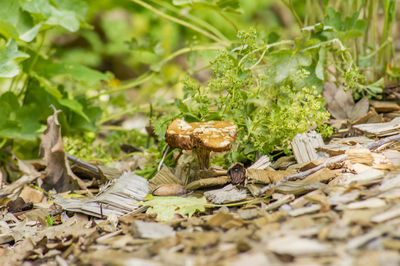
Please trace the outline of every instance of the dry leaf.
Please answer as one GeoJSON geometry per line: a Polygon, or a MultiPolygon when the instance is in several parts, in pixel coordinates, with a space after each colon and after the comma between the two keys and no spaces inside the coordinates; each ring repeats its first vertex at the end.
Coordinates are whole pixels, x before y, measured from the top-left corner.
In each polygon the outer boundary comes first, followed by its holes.
{"type": "Polygon", "coordinates": [[[368,98],[365,97],[363,98],[355,104],[352,96],[351,92],[344,92],[342,88],[338,88],[334,83],[328,82],[324,84],[324,88],[323,95],[327,102],[328,107],[327,108],[334,118],[339,119],[348,119],[352,121],[356,120],[368,112],[369,106],[368,98]]]}
{"type": "Polygon", "coordinates": [[[41,137],[40,154],[46,163],[46,169],[43,187],[46,190],[54,189],[58,192],[62,192],[77,189],[77,188],[86,189],[86,187],[80,179],[74,175],[68,163],[67,157],[63,147],[61,131],[61,126],[58,120],[58,115],[61,111],[54,108],[54,114],[48,117],[47,124],[47,128],[41,137]]]}

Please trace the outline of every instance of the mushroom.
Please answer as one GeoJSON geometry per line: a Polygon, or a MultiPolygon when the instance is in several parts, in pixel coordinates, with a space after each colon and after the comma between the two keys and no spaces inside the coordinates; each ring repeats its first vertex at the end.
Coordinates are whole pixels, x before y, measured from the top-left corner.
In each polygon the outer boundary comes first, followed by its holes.
{"type": "Polygon", "coordinates": [[[172,122],[168,127],[165,135],[166,141],[169,145],[170,146],[174,148],[178,148],[184,150],[192,150],[194,145],[192,140],[191,137],[193,129],[193,127],[188,123],[183,120],[179,119],[176,119],[172,121],[172,122]]]}
{"type": "Polygon", "coordinates": [[[199,166],[200,169],[207,169],[209,166],[209,156],[211,151],[220,152],[230,150],[232,143],[235,139],[237,132],[237,127],[229,122],[221,121],[198,122],[188,123],[180,119],[175,119],[169,126],[166,133],[166,141],[171,147],[184,149],[185,150],[189,150],[196,148],[199,166]]]}
{"type": "Polygon", "coordinates": [[[193,128],[192,138],[197,151],[197,155],[200,169],[207,169],[209,166],[209,156],[211,151],[220,152],[226,151],[230,149],[232,144],[236,137],[237,130],[236,126],[228,122],[222,121],[210,121],[208,122],[195,122],[190,124],[193,128]]]}

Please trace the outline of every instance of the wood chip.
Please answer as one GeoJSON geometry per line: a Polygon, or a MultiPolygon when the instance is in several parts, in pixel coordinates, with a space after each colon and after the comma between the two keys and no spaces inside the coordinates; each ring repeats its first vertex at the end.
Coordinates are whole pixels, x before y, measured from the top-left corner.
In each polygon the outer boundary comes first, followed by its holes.
{"type": "Polygon", "coordinates": [[[288,212],[290,216],[296,217],[299,216],[306,214],[313,213],[319,211],[321,209],[321,205],[319,204],[312,204],[312,205],[305,207],[297,209],[291,210],[288,212]]]}
{"type": "Polygon", "coordinates": [[[355,209],[372,208],[377,208],[382,207],[386,205],[386,203],[384,200],[377,198],[371,198],[365,200],[351,203],[346,206],[349,209],[355,209]]]}
{"type": "Polygon", "coordinates": [[[288,203],[294,200],[295,198],[296,197],[292,194],[288,194],[276,201],[264,207],[263,209],[267,211],[275,210],[276,209],[283,205],[288,203]]]}
{"type": "Polygon", "coordinates": [[[324,145],[324,143],[320,134],[313,131],[309,133],[297,134],[291,142],[292,149],[297,162],[300,163],[304,163],[323,158],[317,153],[316,148],[320,147],[324,145]]]}
{"type": "Polygon", "coordinates": [[[400,207],[394,207],[382,213],[376,215],[371,218],[371,221],[377,223],[385,222],[394,218],[400,217],[400,207]]]}
{"type": "Polygon", "coordinates": [[[350,185],[350,184],[359,185],[369,185],[377,183],[381,181],[384,175],[384,172],[382,171],[371,168],[372,169],[363,172],[354,176],[348,178],[345,182],[345,184],[350,185]]]}
{"type": "Polygon", "coordinates": [[[171,237],[175,236],[175,231],[168,225],[159,223],[151,222],[144,222],[139,220],[132,222],[131,232],[134,237],[142,238],[155,239],[159,239],[167,237],[171,237]]]}
{"type": "Polygon", "coordinates": [[[395,102],[383,101],[370,101],[371,104],[377,112],[382,113],[384,113],[396,111],[400,110],[400,106],[395,102]]]}
{"type": "Polygon", "coordinates": [[[210,190],[204,193],[205,197],[210,201],[215,204],[221,204],[240,201],[245,199],[247,196],[247,194],[245,190],[240,190],[231,184],[228,185],[221,189],[214,190],[210,190]]]}
{"type": "Polygon", "coordinates": [[[345,153],[348,157],[349,161],[353,164],[359,163],[371,166],[373,163],[374,159],[370,150],[363,148],[351,148],[353,149],[348,149],[345,153]]]}
{"type": "Polygon", "coordinates": [[[400,132],[400,117],[396,117],[392,121],[384,123],[377,123],[363,124],[352,126],[355,128],[361,131],[378,136],[388,136],[392,135],[397,134],[400,132]]]}
{"type": "Polygon", "coordinates": [[[284,255],[297,256],[320,256],[330,254],[335,254],[331,246],[320,242],[319,241],[291,236],[285,236],[285,237],[274,239],[268,240],[267,245],[267,249],[276,253],[284,255]]]}

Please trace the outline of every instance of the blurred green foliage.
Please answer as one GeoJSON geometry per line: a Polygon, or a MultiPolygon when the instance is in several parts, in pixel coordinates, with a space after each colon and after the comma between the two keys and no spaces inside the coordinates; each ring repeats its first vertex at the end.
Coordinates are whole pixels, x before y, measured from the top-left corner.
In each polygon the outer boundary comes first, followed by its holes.
{"type": "MultiPolygon", "coordinates": [[[[122,0],[118,1],[104,0],[0,0],[0,118],[0,150],[12,150],[23,158],[36,157],[38,137],[45,128],[47,117],[51,114],[50,103],[63,111],[59,116],[64,135],[70,136],[66,145],[72,150],[71,143],[82,148],[82,157],[90,157],[87,151],[96,150],[93,155],[111,160],[119,156],[121,142],[131,142],[135,146],[148,146],[147,133],[140,131],[109,133],[101,148],[93,148],[99,129],[120,129],[121,121],[139,114],[151,119],[160,141],[168,123],[175,117],[183,117],[189,121],[216,119],[226,119],[237,123],[239,128],[238,148],[229,156],[230,160],[253,160],[258,153],[269,153],[278,146],[287,150],[289,140],[298,132],[303,132],[311,128],[320,128],[326,135],[330,131],[322,123],[328,118],[319,95],[326,81],[333,81],[353,92],[356,99],[364,96],[375,97],[381,92],[384,79],[399,79],[400,68],[396,66],[392,29],[396,14],[396,0],[345,0],[341,1],[325,0],[256,0],[252,1],[226,0],[122,0]],[[150,112],[150,102],[154,110],[150,112]]],[[[157,144],[150,141],[153,156],[157,144]]],[[[159,142],[158,151],[164,149],[165,143],[159,142]]],[[[73,153],[79,156],[79,149],[73,153]]]]}

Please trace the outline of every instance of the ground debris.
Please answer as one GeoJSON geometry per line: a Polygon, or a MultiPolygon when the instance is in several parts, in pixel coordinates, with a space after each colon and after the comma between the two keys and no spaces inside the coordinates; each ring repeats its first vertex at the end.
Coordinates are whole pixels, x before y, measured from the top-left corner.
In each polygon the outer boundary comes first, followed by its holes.
{"type": "Polygon", "coordinates": [[[131,232],[134,237],[142,238],[157,239],[168,237],[172,237],[175,236],[175,231],[169,226],[165,224],[163,224],[152,222],[144,222],[139,220],[132,223],[131,232]]]}
{"type": "Polygon", "coordinates": [[[247,194],[245,190],[240,190],[231,184],[228,185],[221,189],[213,190],[206,191],[204,194],[207,199],[208,200],[213,203],[217,204],[221,204],[235,202],[243,200],[247,197],[247,194]]]}
{"type": "Polygon", "coordinates": [[[79,188],[86,189],[86,186],[83,181],[78,178],[72,171],[68,163],[67,156],[64,150],[61,132],[61,126],[58,120],[58,115],[61,111],[52,106],[54,110],[54,114],[48,117],[47,124],[47,128],[41,137],[40,154],[46,163],[46,169],[43,187],[46,190],[54,189],[58,192],[62,192],[79,188]]]}
{"type": "Polygon", "coordinates": [[[59,196],[55,196],[55,202],[65,210],[84,213],[93,216],[101,218],[113,215],[121,216],[122,215],[134,211],[140,207],[136,202],[143,200],[149,191],[149,186],[147,180],[137,175],[130,173],[125,173],[119,178],[114,180],[106,185],[103,189],[101,193],[93,197],[85,198],[70,199],[59,196]]]}
{"type": "Polygon", "coordinates": [[[125,173],[102,188],[99,194],[93,197],[77,197],[79,192],[48,195],[40,189],[40,173],[25,162],[20,162],[25,177],[19,185],[9,189],[6,185],[1,191],[8,191],[3,198],[4,205],[10,202],[9,209],[0,206],[0,265],[21,264],[28,261],[40,264],[78,265],[82,264],[137,265],[287,265],[400,265],[400,210],[398,204],[400,197],[400,158],[398,150],[399,135],[394,135],[380,140],[359,136],[333,140],[317,148],[332,157],[297,164],[292,157],[283,157],[271,164],[266,156],[248,168],[240,165],[238,173],[245,175],[245,181],[235,185],[226,169],[212,168],[203,170],[187,169],[178,163],[176,169],[164,167],[149,181],[131,173],[125,173]],[[19,195],[32,209],[17,208],[13,210],[10,206],[19,195]],[[35,180],[37,185],[29,185],[27,180],[35,180]],[[57,203],[46,201],[49,196],[57,203]]]}

